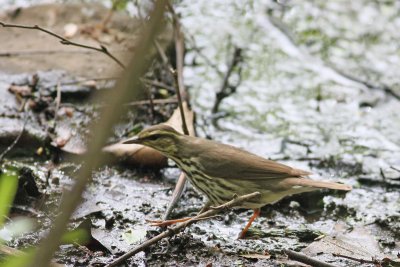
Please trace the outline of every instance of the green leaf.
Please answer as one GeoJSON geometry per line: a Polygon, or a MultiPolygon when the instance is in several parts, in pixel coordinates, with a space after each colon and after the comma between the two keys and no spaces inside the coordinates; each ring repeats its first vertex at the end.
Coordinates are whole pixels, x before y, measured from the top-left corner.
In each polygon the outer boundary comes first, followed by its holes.
{"type": "Polygon", "coordinates": [[[9,213],[10,208],[13,202],[18,186],[18,177],[17,173],[13,172],[4,172],[0,177],[0,225],[1,227],[4,223],[6,217],[9,213]]]}
{"type": "Polygon", "coordinates": [[[32,260],[35,254],[36,250],[34,249],[30,249],[23,252],[21,251],[12,255],[10,255],[4,258],[0,263],[0,267],[21,267],[28,266],[28,265],[32,260]]]}
{"type": "Polygon", "coordinates": [[[112,10],[125,10],[129,1],[130,0],[112,0],[112,10]]]}

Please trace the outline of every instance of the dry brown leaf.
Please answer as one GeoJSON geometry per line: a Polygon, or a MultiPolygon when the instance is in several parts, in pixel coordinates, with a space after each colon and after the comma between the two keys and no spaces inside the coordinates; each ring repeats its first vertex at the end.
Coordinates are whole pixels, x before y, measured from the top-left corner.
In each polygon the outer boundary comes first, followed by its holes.
{"type": "Polygon", "coordinates": [[[18,95],[23,96],[27,96],[31,95],[32,89],[31,87],[25,85],[21,86],[17,85],[11,85],[8,90],[12,93],[18,95]]]}
{"type": "Polygon", "coordinates": [[[383,259],[385,256],[381,251],[378,243],[375,238],[366,228],[361,226],[355,227],[352,231],[348,232],[345,225],[339,223],[335,225],[334,232],[317,241],[314,242],[301,251],[305,254],[314,257],[323,253],[326,255],[338,254],[363,259],[370,260],[373,258],[383,259]]]}

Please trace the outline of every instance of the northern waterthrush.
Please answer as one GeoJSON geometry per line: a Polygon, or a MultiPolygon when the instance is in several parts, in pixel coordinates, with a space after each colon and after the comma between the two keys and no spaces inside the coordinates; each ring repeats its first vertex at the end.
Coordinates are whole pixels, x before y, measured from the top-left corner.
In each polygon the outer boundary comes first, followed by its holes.
{"type": "MultiPolygon", "coordinates": [[[[154,148],[175,162],[187,175],[193,186],[207,196],[208,200],[206,207],[220,205],[231,200],[236,195],[240,196],[259,191],[261,193],[261,197],[242,203],[241,208],[253,209],[254,213],[241,233],[240,238],[244,237],[252,222],[259,216],[261,207],[267,204],[274,203],[287,196],[323,188],[339,190],[351,190],[350,186],[333,182],[315,181],[305,177],[312,173],[293,168],[261,157],[238,148],[202,138],[188,136],[179,133],[171,127],[164,124],[160,124],[148,128],[140,132],[138,136],[127,140],[123,143],[131,143],[140,144],[154,148]]],[[[160,222],[158,226],[184,221],[189,218],[160,222]]]]}

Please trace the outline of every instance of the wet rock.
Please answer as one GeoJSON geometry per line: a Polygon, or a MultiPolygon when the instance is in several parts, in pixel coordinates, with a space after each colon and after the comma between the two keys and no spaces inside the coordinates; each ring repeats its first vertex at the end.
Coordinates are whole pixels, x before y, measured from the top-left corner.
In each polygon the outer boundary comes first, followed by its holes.
{"type": "Polygon", "coordinates": [[[400,215],[394,215],[390,216],[379,218],[375,221],[376,224],[390,231],[394,234],[397,239],[400,239],[400,215]]]}

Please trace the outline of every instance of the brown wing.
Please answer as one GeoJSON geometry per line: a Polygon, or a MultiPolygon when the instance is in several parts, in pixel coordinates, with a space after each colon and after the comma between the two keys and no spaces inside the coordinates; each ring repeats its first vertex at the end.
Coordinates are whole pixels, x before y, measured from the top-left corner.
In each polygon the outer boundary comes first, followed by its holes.
{"type": "Polygon", "coordinates": [[[312,173],[301,170],[292,168],[288,166],[269,160],[235,147],[218,143],[213,141],[203,140],[201,146],[197,149],[198,153],[197,161],[199,162],[203,172],[210,176],[228,179],[277,179],[275,178],[281,179],[291,177],[299,177],[308,175],[312,173]]]}

